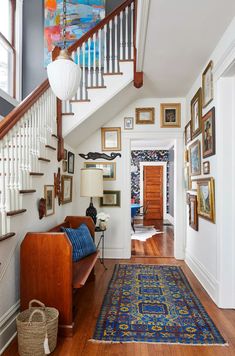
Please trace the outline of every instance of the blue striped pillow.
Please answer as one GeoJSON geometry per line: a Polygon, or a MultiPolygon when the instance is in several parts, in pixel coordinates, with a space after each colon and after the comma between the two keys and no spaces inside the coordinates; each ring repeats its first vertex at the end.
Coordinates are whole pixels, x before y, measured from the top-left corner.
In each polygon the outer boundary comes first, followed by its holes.
{"type": "Polygon", "coordinates": [[[92,238],[89,230],[86,224],[82,224],[79,228],[75,229],[62,227],[61,230],[66,233],[71,243],[72,243],[73,253],[72,259],[75,262],[95,252],[96,251],[96,247],[92,238]]]}

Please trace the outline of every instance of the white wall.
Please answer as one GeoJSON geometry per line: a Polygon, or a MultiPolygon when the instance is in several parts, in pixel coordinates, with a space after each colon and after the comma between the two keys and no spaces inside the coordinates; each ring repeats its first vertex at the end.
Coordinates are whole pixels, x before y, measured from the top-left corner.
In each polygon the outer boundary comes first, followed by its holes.
{"type": "MultiPolygon", "coordinates": [[[[234,269],[234,264],[230,264],[222,278],[221,271],[224,267],[220,260],[222,259],[221,252],[221,245],[229,244],[232,250],[232,240],[234,236],[225,237],[225,230],[220,229],[223,219],[221,209],[224,197],[219,191],[221,186],[219,176],[225,176],[224,156],[221,155],[224,143],[229,147],[234,139],[234,130],[232,134],[232,121],[234,121],[234,112],[232,117],[232,113],[225,109],[221,110],[219,104],[221,100],[222,92],[218,85],[220,78],[235,59],[235,18],[230,25],[214,51],[208,59],[198,77],[189,92],[186,98],[187,112],[187,118],[190,118],[190,101],[198,89],[201,85],[201,76],[203,71],[210,60],[213,60],[214,66],[213,72],[214,74],[214,99],[203,111],[203,116],[215,105],[216,139],[216,154],[203,160],[210,162],[210,174],[206,177],[214,177],[215,181],[216,224],[214,224],[199,217],[199,231],[197,232],[190,228],[188,224],[188,214],[187,218],[186,262],[199,279],[207,291],[216,303],[222,307],[235,307],[235,299],[230,299],[230,303],[224,300],[220,293],[224,277],[226,273],[230,273],[234,269]],[[223,129],[226,121],[227,132],[223,129]]],[[[227,285],[226,295],[234,295],[232,291],[232,278],[227,285]]],[[[228,204],[223,204],[223,214],[230,213],[228,204]]],[[[228,181],[231,197],[233,185],[228,181]]],[[[233,95],[230,103],[233,107],[235,99],[233,95]]],[[[230,157],[229,161],[231,162],[232,154],[232,150],[230,149],[230,157]]],[[[193,140],[201,139],[201,134],[193,140]]],[[[202,176],[194,178],[201,178],[202,176]]],[[[227,155],[229,154],[227,149],[227,155]]]]}
{"type": "MultiPolygon", "coordinates": [[[[183,128],[169,129],[160,128],[160,103],[169,102],[180,102],[182,111],[182,127],[184,127],[185,119],[185,103],[183,98],[170,98],[166,99],[162,98],[147,98],[141,99],[134,102],[127,107],[119,114],[106,124],[106,127],[121,127],[122,131],[122,157],[115,159],[117,167],[116,181],[104,181],[104,189],[121,190],[121,208],[102,208],[102,211],[108,212],[111,217],[105,239],[105,256],[109,258],[130,258],[131,254],[131,244],[130,235],[131,231],[130,220],[130,201],[131,197],[130,180],[130,166],[131,160],[130,156],[132,140],[163,140],[170,139],[174,144],[178,153],[176,163],[178,169],[175,184],[178,183],[177,196],[175,201],[178,206],[177,210],[178,218],[178,226],[175,226],[178,239],[177,245],[175,248],[175,256],[180,259],[184,257],[183,215],[181,208],[183,199],[183,182],[182,178],[183,164],[182,160],[183,154],[183,128]],[[134,130],[124,130],[123,123],[124,117],[128,116],[135,117],[135,107],[155,107],[155,125],[134,125],[134,130]]],[[[77,153],[101,152],[101,133],[99,129],[82,144],[78,148],[77,153]]],[[[77,209],[79,214],[84,214],[89,202],[89,198],[80,198],[79,185],[78,183],[78,190],[77,209]]],[[[83,167],[85,161],[78,156],[78,168],[83,167]]],[[[98,211],[101,210],[99,206],[99,199],[95,199],[94,203],[98,211]]],[[[77,177],[78,182],[81,178],[77,177]]]]}
{"type": "MultiPolygon", "coordinates": [[[[77,214],[74,209],[75,201],[75,184],[73,192],[73,202],[64,205],[58,206],[58,198],[55,202],[55,214],[51,216],[45,217],[39,221],[37,205],[40,198],[44,196],[44,185],[54,185],[54,173],[57,173],[57,168],[62,166],[57,161],[57,151],[48,150],[48,158],[51,159],[51,163],[42,162],[40,171],[45,175],[42,177],[32,177],[32,189],[36,189],[36,193],[27,194],[22,197],[23,201],[23,205],[28,212],[9,218],[10,231],[16,232],[16,236],[1,242],[0,251],[0,259],[1,263],[0,270],[0,353],[15,331],[15,324],[14,320],[19,308],[19,270],[20,272],[19,258],[20,244],[26,233],[30,231],[46,231],[57,224],[63,221],[66,215],[77,214]]],[[[56,140],[50,144],[56,147],[56,140]]],[[[75,172],[74,177],[76,176],[77,168],[75,164],[75,172]]],[[[70,150],[69,146],[65,147],[70,150]]]]}

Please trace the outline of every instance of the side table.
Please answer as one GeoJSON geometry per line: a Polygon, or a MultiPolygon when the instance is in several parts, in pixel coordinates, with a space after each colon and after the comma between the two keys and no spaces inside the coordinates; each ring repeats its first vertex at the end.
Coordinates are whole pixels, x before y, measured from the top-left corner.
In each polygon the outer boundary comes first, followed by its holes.
{"type": "Polygon", "coordinates": [[[95,228],[95,232],[100,234],[99,240],[97,246],[96,246],[98,250],[100,244],[101,242],[101,255],[100,262],[104,267],[106,271],[107,269],[107,268],[104,263],[104,244],[105,234],[105,230],[99,228],[101,227],[97,226],[95,228]]]}

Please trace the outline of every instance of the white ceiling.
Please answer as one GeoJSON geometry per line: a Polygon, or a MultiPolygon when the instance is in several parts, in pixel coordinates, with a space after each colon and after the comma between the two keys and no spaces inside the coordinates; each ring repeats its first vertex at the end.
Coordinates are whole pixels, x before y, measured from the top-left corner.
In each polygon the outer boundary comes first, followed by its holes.
{"type": "Polygon", "coordinates": [[[214,49],[231,21],[235,15],[235,0],[150,0],[149,17],[146,40],[144,63],[145,87],[147,91],[158,97],[182,97],[186,95],[214,49]]]}

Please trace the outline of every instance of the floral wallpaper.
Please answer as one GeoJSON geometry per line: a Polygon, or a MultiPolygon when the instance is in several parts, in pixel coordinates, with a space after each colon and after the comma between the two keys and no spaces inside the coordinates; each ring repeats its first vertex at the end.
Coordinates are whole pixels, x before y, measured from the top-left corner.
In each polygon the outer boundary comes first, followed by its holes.
{"type": "Polygon", "coordinates": [[[140,200],[140,162],[153,162],[151,161],[160,162],[167,162],[167,173],[166,206],[166,211],[168,214],[169,210],[169,151],[167,150],[134,150],[132,151],[131,152],[131,198],[135,199],[135,200],[138,204],[140,200]]]}

